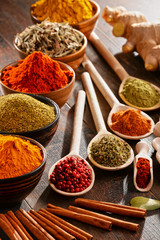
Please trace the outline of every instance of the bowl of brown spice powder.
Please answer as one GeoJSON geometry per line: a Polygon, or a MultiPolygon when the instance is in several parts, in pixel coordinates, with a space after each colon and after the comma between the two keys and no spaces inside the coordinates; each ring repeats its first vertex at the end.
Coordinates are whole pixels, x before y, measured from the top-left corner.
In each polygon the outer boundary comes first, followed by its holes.
{"type": "Polygon", "coordinates": [[[48,98],[41,96],[16,93],[0,96],[0,134],[12,134],[28,137],[34,139],[40,143],[45,146],[50,142],[55,133],[57,129],[60,116],[60,110],[58,106],[55,102],[48,98]]]}

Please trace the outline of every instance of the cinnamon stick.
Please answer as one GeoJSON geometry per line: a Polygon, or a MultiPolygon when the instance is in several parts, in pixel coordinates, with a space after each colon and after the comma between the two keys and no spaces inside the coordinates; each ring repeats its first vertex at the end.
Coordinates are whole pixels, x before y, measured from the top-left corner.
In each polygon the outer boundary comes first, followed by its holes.
{"type": "Polygon", "coordinates": [[[8,220],[4,214],[0,214],[0,219],[4,221],[8,226],[8,229],[9,227],[16,240],[22,240],[22,239],[18,233],[8,220]]]}
{"type": "Polygon", "coordinates": [[[75,200],[75,204],[78,206],[83,207],[100,211],[104,211],[109,212],[126,216],[141,218],[145,218],[146,214],[146,212],[145,211],[141,211],[125,208],[118,207],[100,203],[99,202],[95,202],[91,200],[91,201],[88,199],[85,199],[79,198],[75,200]]]}
{"type": "Polygon", "coordinates": [[[13,212],[12,211],[8,211],[7,214],[9,216],[13,219],[22,230],[28,238],[29,240],[33,240],[33,239],[24,227],[13,212]]]}
{"type": "Polygon", "coordinates": [[[16,236],[14,230],[13,232],[13,228],[12,230],[9,225],[0,217],[0,227],[3,231],[10,239],[11,240],[18,240],[18,238],[16,236]]]}
{"type": "Polygon", "coordinates": [[[59,234],[53,229],[49,226],[46,226],[48,225],[39,219],[33,214],[29,212],[28,214],[42,227],[49,233],[53,236],[55,237],[56,234],[56,239],[61,240],[66,240],[63,236],[59,234]]]}
{"type": "Polygon", "coordinates": [[[90,211],[80,208],[72,206],[69,206],[68,209],[75,212],[84,214],[97,217],[105,220],[111,221],[113,225],[124,228],[129,230],[136,231],[138,230],[139,226],[139,224],[134,223],[125,221],[118,219],[108,216],[94,212],[90,211]]]}
{"type": "MultiPolygon", "coordinates": [[[[24,210],[20,209],[21,210],[17,210],[15,213],[18,218],[29,230],[37,239],[42,240],[49,240],[49,238],[45,235],[44,231],[46,231],[41,227],[40,227],[38,223],[36,224],[35,220],[28,215],[24,210]]],[[[54,239],[53,237],[52,239],[54,239]]]]}
{"type": "Polygon", "coordinates": [[[91,216],[90,216],[83,214],[79,214],[75,212],[62,208],[55,206],[52,208],[47,208],[48,211],[58,215],[70,218],[75,219],[82,222],[95,226],[101,228],[105,229],[110,231],[112,226],[112,223],[109,221],[103,220],[99,218],[91,216]]]}
{"type": "Polygon", "coordinates": [[[52,221],[59,226],[77,238],[81,240],[92,240],[93,238],[94,237],[90,234],[77,227],[66,221],[56,216],[52,213],[51,213],[46,210],[42,208],[41,207],[40,211],[38,211],[39,213],[51,221],[52,221]]]}
{"type": "MultiPolygon", "coordinates": [[[[134,210],[141,211],[146,213],[148,211],[145,209],[136,207],[125,205],[118,204],[109,202],[100,201],[88,199],[88,200],[92,202],[99,203],[112,206],[117,207],[128,209],[134,210]]],[[[78,201],[76,198],[75,202],[78,201]]],[[[77,198],[80,199],[82,198],[77,198]]]]}
{"type": "Polygon", "coordinates": [[[9,215],[5,214],[6,218],[7,218],[14,228],[18,233],[23,240],[29,240],[29,239],[22,230],[19,226],[9,215]]]}
{"type": "Polygon", "coordinates": [[[43,227],[57,239],[62,240],[75,240],[75,237],[71,235],[58,226],[52,223],[52,222],[45,218],[41,215],[35,211],[34,210],[30,210],[30,213],[33,218],[43,227]]]}

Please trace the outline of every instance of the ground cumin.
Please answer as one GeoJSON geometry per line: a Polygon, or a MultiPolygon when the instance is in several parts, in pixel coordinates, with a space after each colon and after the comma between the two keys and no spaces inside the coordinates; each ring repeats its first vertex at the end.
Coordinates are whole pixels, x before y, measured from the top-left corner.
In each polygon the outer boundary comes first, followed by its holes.
{"type": "Polygon", "coordinates": [[[0,160],[1,158],[0,165],[0,179],[3,179],[17,177],[32,171],[38,167],[39,167],[43,160],[43,157],[41,149],[37,146],[33,144],[28,140],[25,140],[15,136],[7,135],[0,135],[0,160]]]}
{"type": "Polygon", "coordinates": [[[44,127],[48,125],[52,122],[53,122],[56,116],[55,108],[44,103],[26,94],[10,94],[6,95],[0,96],[0,131],[5,132],[15,133],[26,132],[36,130],[44,127]]]}
{"type": "Polygon", "coordinates": [[[149,132],[151,128],[151,121],[147,118],[141,115],[141,114],[140,110],[138,110],[130,108],[131,109],[123,110],[122,110],[112,115],[112,125],[110,126],[113,130],[123,134],[125,135],[134,136],[138,136],[143,135],[149,132]]]}

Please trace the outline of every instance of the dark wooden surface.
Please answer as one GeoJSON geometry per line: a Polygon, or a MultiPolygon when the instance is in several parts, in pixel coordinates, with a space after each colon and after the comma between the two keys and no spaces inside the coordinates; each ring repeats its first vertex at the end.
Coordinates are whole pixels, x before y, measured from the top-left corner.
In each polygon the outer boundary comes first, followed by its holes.
{"type": "MultiPolygon", "coordinates": [[[[50,203],[67,208],[70,204],[74,204],[74,198],[62,196],[56,193],[50,188],[47,180],[49,168],[54,163],[69,152],[72,129],[72,125],[75,101],[78,90],[83,88],[81,82],[81,73],[85,71],[81,65],[76,72],[76,81],[73,93],[68,102],[62,107],[59,125],[56,133],[50,144],[46,147],[47,153],[47,164],[43,175],[38,185],[28,197],[21,203],[15,206],[10,206],[9,209],[14,211],[20,208],[27,210],[32,208],[38,211],[41,207],[45,208],[49,202],[50,203]]],[[[160,167],[155,157],[155,153],[151,146],[150,153],[153,159],[154,169],[154,183],[150,192],[146,193],[140,193],[134,188],[133,181],[133,167],[132,165],[125,169],[117,172],[109,172],[98,169],[94,167],[96,178],[95,184],[92,190],[83,196],[85,198],[107,201],[129,205],[131,198],[138,196],[143,196],[160,199],[160,167]]],[[[30,4],[30,0],[0,0],[0,68],[20,58],[13,46],[13,39],[15,34],[23,30],[27,26],[32,24],[29,12],[30,4]]],[[[68,221],[71,222],[94,235],[94,239],[99,240],[104,240],[108,239],[117,240],[117,239],[126,240],[131,239],[156,240],[160,239],[160,219],[159,210],[147,212],[147,216],[145,220],[134,219],[117,216],[119,218],[134,222],[139,223],[140,227],[137,233],[115,227],[110,232],[77,222],[69,219],[68,221]]],[[[135,53],[124,55],[120,49],[125,40],[121,38],[116,38],[112,36],[111,27],[104,21],[100,15],[95,31],[107,47],[116,57],[128,72],[129,74],[149,81],[160,87],[159,76],[160,72],[147,72],[144,68],[142,59],[135,53]]],[[[160,1],[156,0],[136,0],[132,1],[124,0],[112,0],[105,1],[101,0],[97,0],[101,8],[101,13],[106,4],[113,7],[120,5],[125,7],[130,10],[137,10],[143,12],[149,21],[157,20],[160,16],[159,10],[160,8],[160,1]]],[[[87,50],[87,54],[118,99],[121,101],[118,96],[118,89],[121,82],[109,66],[97,52],[92,45],[88,42],[87,50]]],[[[82,133],[80,151],[80,155],[87,159],[86,149],[91,139],[95,136],[96,132],[92,118],[87,103],[86,105],[82,133]]],[[[97,94],[103,115],[106,122],[110,107],[97,89],[96,89],[97,94]]],[[[159,120],[160,110],[147,113],[153,118],[156,123],[159,120]]],[[[4,213],[9,210],[0,205],[0,212],[4,213]]],[[[143,140],[149,142],[150,147],[153,135],[143,140]]],[[[3,239],[9,239],[3,234],[0,230],[0,237],[3,239]]],[[[128,141],[134,149],[136,141],[128,141]]]]}

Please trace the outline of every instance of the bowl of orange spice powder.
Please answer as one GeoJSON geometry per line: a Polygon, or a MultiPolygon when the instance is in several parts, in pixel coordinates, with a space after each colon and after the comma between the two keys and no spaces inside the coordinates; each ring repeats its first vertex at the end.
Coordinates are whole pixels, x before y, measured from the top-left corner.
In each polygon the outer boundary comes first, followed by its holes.
{"type": "Polygon", "coordinates": [[[88,38],[90,34],[93,30],[95,26],[99,16],[100,12],[100,8],[99,4],[95,1],[91,0],[77,0],[73,1],[67,0],[39,0],[32,4],[30,9],[30,13],[33,23],[40,23],[46,19],[47,18],[51,22],[59,22],[57,23],[67,22],[74,28],[80,31],[88,38]]]}
{"type": "Polygon", "coordinates": [[[27,197],[39,182],[44,170],[46,162],[46,151],[44,147],[39,143],[33,139],[22,136],[14,135],[5,135],[0,134],[0,154],[1,158],[0,165],[0,201],[1,205],[9,205],[17,203],[21,201],[27,197]]]}
{"type": "Polygon", "coordinates": [[[42,96],[49,98],[58,104],[59,108],[63,106],[69,98],[72,92],[74,86],[75,80],[75,73],[73,69],[68,65],[62,62],[56,61],[51,58],[47,55],[37,51],[29,55],[24,59],[10,64],[6,66],[1,70],[0,81],[2,89],[3,94],[17,93],[21,93],[34,94],[42,96]]]}

